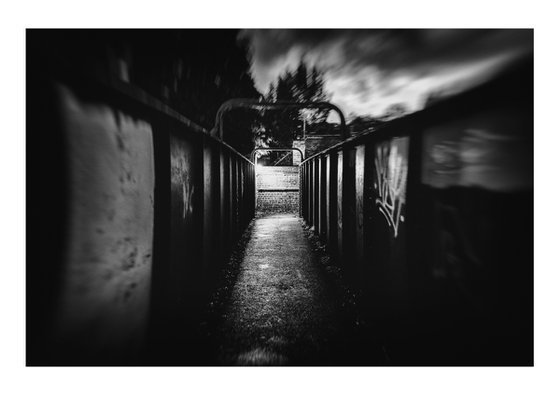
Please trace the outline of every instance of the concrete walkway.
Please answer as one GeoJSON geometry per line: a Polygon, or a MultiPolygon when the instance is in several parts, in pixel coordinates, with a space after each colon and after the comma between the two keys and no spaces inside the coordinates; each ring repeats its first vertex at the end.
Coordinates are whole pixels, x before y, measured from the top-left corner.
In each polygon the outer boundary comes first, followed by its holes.
{"type": "Polygon", "coordinates": [[[314,256],[299,219],[290,215],[273,215],[255,220],[238,278],[220,328],[219,360],[221,364],[232,365],[313,365],[336,364],[337,345],[333,340],[340,340],[341,318],[337,304],[329,293],[328,288],[314,260],[314,256]]]}

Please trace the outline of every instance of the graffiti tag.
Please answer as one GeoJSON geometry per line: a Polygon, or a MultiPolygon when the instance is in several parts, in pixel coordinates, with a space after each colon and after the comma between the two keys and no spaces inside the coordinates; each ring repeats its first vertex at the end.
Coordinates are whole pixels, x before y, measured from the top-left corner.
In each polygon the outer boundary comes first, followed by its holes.
{"type": "Polygon", "coordinates": [[[191,187],[191,183],[185,182],[184,181],[182,186],[183,188],[183,219],[187,219],[188,215],[192,214],[193,208],[192,199],[194,190],[194,186],[191,187]]]}
{"type": "Polygon", "coordinates": [[[406,154],[401,151],[407,151],[408,145],[408,138],[404,139],[396,139],[390,142],[384,143],[377,147],[375,159],[376,179],[374,186],[377,192],[376,204],[386,220],[389,226],[393,229],[395,239],[398,235],[399,224],[404,222],[403,208],[405,203],[406,188],[408,169],[406,154]]]}

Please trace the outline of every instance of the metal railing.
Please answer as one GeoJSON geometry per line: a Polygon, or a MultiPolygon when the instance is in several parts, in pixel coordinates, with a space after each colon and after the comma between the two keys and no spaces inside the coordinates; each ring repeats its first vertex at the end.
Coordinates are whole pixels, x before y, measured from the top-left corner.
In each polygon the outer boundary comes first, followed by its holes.
{"type": "MultiPolygon", "coordinates": [[[[477,342],[489,347],[488,340],[516,328],[512,337],[528,350],[531,339],[525,330],[532,321],[532,296],[518,291],[532,289],[532,144],[533,138],[531,73],[521,73],[504,76],[456,97],[444,100],[422,111],[388,123],[374,132],[348,139],[304,160],[301,164],[302,217],[314,230],[350,281],[366,292],[367,312],[386,337],[402,341],[422,335],[435,342],[469,331],[454,326],[466,317],[478,322],[494,315],[501,318],[489,325],[488,334],[478,334],[477,342]],[[504,314],[499,305],[505,303],[516,319],[504,314]],[[431,314],[428,325],[420,313],[431,314]],[[440,301],[444,302],[455,311],[448,311],[440,301]],[[442,334],[441,328],[448,328],[449,334],[442,334]],[[520,221],[512,227],[514,218],[520,221]]],[[[496,350],[506,351],[505,343],[496,350]]]]}
{"type": "Polygon", "coordinates": [[[57,363],[89,363],[96,360],[119,363],[139,354],[147,348],[157,352],[163,344],[178,342],[192,327],[189,319],[208,298],[233,247],[254,215],[255,205],[254,164],[233,148],[139,88],[119,80],[95,81],[91,78],[69,80],[39,80],[47,89],[41,90],[41,100],[31,101],[27,111],[35,117],[27,131],[34,144],[42,140],[44,149],[34,152],[33,163],[42,163],[41,178],[58,188],[40,203],[40,217],[46,213],[61,224],[50,232],[50,244],[37,249],[49,253],[53,265],[45,270],[45,257],[28,259],[28,282],[33,286],[51,282],[29,298],[31,317],[43,318],[30,329],[30,339],[37,341],[30,350],[39,360],[54,356],[57,363]],[[50,165],[52,151],[64,159],[59,169],[50,165]],[[58,104],[53,111],[46,111],[45,102],[58,104]],[[112,337],[130,340],[127,344],[114,341],[112,337]],[[119,315],[115,314],[114,301],[119,301],[119,315]],[[86,296],[75,291],[80,287],[89,292],[86,296]],[[44,130],[51,130],[49,138],[43,138],[44,130]],[[147,334],[152,343],[142,339],[141,334],[147,334]],[[95,320],[97,331],[87,324],[95,320]],[[56,353],[48,348],[57,344],[56,353]],[[91,260],[91,248],[96,256],[91,260]]]}

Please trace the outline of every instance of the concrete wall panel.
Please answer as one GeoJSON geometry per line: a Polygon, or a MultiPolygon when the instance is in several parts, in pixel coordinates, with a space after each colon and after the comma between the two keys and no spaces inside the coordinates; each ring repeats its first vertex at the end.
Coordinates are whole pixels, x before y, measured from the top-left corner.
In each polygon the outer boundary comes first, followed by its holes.
{"type": "Polygon", "coordinates": [[[137,351],[143,340],[148,313],[152,260],[154,169],[151,125],[105,105],[82,102],[67,87],[60,87],[61,111],[68,147],[70,182],[70,217],[67,236],[67,256],[63,269],[60,298],[57,335],[68,342],[79,343],[83,354],[97,355],[103,353],[118,355],[137,351]]]}

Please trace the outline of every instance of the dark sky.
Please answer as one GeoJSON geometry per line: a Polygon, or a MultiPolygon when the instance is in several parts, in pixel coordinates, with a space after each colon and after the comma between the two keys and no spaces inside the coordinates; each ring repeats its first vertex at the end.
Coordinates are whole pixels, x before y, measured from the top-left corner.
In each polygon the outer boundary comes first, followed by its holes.
{"type": "Polygon", "coordinates": [[[325,72],[326,88],[332,95],[331,101],[340,106],[347,116],[351,114],[380,116],[393,103],[403,103],[411,111],[421,109],[428,95],[432,92],[453,93],[475,85],[487,79],[516,59],[533,52],[533,30],[428,29],[412,30],[407,29],[389,30],[243,30],[238,37],[249,42],[251,61],[251,70],[257,89],[263,94],[268,88],[269,84],[287,69],[294,69],[301,59],[325,72]]]}

